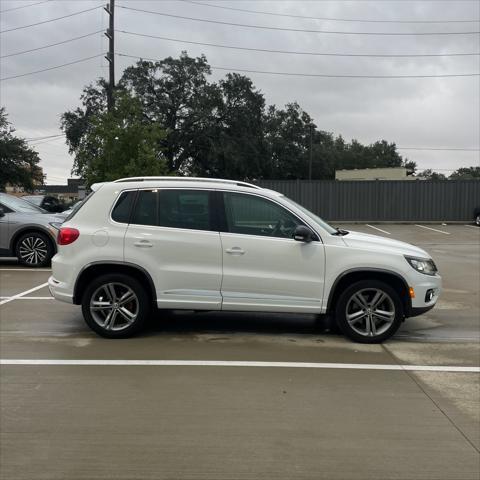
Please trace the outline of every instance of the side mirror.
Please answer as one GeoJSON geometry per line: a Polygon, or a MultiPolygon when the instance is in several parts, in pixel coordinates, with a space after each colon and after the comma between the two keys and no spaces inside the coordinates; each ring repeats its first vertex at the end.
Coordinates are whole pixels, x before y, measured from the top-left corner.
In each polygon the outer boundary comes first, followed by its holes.
{"type": "Polygon", "coordinates": [[[308,227],[301,225],[300,225],[295,228],[294,234],[293,236],[294,240],[308,243],[312,241],[313,239],[313,233],[308,227]]]}

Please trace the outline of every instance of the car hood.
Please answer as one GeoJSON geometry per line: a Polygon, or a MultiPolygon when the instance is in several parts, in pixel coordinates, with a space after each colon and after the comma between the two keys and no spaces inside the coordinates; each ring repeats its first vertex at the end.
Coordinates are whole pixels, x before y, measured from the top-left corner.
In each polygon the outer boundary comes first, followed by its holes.
{"type": "Polygon", "coordinates": [[[425,258],[430,258],[430,255],[422,249],[408,243],[375,235],[352,231],[349,231],[348,235],[344,235],[343,239],[348,246],[354,248],[371,249],[386,252],[408,255],[425,258]]]}

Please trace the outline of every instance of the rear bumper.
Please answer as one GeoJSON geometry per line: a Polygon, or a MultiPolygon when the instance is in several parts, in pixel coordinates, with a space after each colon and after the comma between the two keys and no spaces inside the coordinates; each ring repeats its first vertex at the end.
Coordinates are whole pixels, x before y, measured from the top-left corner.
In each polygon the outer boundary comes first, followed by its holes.
{"type": "Polygon", "coordinates": [[[48,287],[51,294],[55,299],[64,302],[72,304],[73,302],[73,297],[72,293],[68,290],[67,286],[61,282],[57,280],[51,275],[48,280],[48,287]]]}

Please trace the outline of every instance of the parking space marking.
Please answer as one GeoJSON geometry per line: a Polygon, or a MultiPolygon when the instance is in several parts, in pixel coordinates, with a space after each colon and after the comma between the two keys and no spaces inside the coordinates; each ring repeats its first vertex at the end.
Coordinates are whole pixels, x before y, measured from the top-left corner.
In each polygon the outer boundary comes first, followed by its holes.
{"type": "Polygon", "coordinates": [[[15,295],[11,296],[8,298],[1,301],[0,302],[0,306],[20,298],[23,297],[28,294],[41,289],[47,286],[49,282],[46,282],[38,286],[28,290],[15,295]]]}
{"type": "Polygon", "coordinates": [[[376,227],[368,224],[365,225],[371,228],[379,231],[386,234],[391,235],[391,233],[376,227]]]}
{"type": "Polygon", "coordinates": [[[467,225],[463,225],[470,228],[474,228],[479,230],[477,231],[480,231],[480,228],[476,225],[469,225],[465,224],[467,225]]]}
{"type": "Polygon", "coordinates": [[[0,359],[0,365],[49,366],[189,366],[212,367],[244,367],[289,368],[332,369],[379,370],[408,371],[424,371],[447,372],[474,373],[480,373],[480,367],[464,366],[441,366],[419,365],[377,364],[322,363],[302,362],[278,362],[256,361],[182,360],[138,360],[78,359],[74,360],[50,359],[0,359]]]}
{"type": "Polygon", "coordinates": [[[29,268],[31,269],[25,268],[0,268],[0,271],[6,271],[25,272],[50,272],[53,270],[49,269],[45,269],[29,268]]]}
{"type": "Polygon", "coordinates": [[[415,224],[415,226],[426,229],[437,232],[445,234],[450,235],[450,232],[448,232],[440,230],[425,226],[421,225],[415,224]]]}
{"type": "MultiPolygon", "coordinates": [[[[33,297],[19,297],[15,299],[18,300],[52,300],[55,298],[51,296],[47,297],[37,297],[31,296],[33,297]]],[[[13,298],[10,296],[0,296],[0,300],[3,300],[13,298]]]]}

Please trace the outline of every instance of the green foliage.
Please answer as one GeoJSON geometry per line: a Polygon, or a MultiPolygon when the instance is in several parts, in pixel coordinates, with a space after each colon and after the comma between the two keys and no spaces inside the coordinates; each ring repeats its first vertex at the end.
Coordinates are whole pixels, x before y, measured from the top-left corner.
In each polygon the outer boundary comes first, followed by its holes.
{"type": "Polygon", "coordinates": [[[480,179],[480,166],[475,166],[477,167],[468,167],[460,168],[452,173],[449,178],[451,179],[460,180],[467,180],[480,179]]]}
{"type": "Polygon", "coordinates": [[[33,189],[34,185],[43,184],[43,177],[41,168],[38,165],[40,160],[37,152],[30,148],[25,140],[14,136],[14,130],[7,119],[7,115],[4,107],[0,107],[0,191],[5,189],[6,184],[22,187],[28,191],[33,189]]]}
{"type": "MultiPolygon", "coordinates": [[[[112,112],[108,112],[102,107],[86,113],[79,109],[74,112],[69,112],[63,116],[63,125],[66,133],[70,151],[75,154],[73,173],[81,176],[89,185],[98,181],[108,181],[123,177],[143,175],[161,175],[167,173],[165,159],[159,146],[165,135],[164,130],[160,124],[145,121],[140,102],[126,92],[119,91],[116,96],[116,107],[112,112]]],[[[100,90],[90,89],[96,95],[100,90]]]]}
{"type": "MultiPolygon", "coordinates": [[[[136,105],[134,118],[141,130],[150,127],[157,131],[163,127],[165,133],[149,140],[151,159],[158,158],[159,169],[170,174],[208,176],[251,180],[265,178],[286,179],[307,178],[311,158],[313,179],[333,179],[335,170],[343,168],[406,167],[415,171],[416,163],[407,161],[397,152],[395,144],[382,140],[369,145],[364,145],[355,140],[348,142],[316,127],[311,117],[296,103],[287,104],[284,108],[266,105],[264,96],[247,77],[234,73],[217,82],[209,82],[210,67],[205,56],[191,58],[183,51],[179,58],[169,57],[160,62],[140,61],[125,70],[117,88],[117,98],[124,96],[136,105]]],[[[106,114],[106,83],[102,80],[85,88],[81,98],[83,107],[62,115],[62,124],[71,153],[75,154],[75,173],[97,179],[115,178],[121,173],[113,168],[112,156],[117,159],[115,164],[128,165],[127,155],[137,155],[134,147],[121,152],[117,147],[114,154],[107,149],[120,146],[110,141],[111,124],[119,126],[126,109],[117,104],[114,118],[106,114]],[[103,119],[104,129],[99,124],[99,118],[103,119]]],[[[128,170],[137,175],[146,171],[136,171],[137,163],[134,159],[128,170]]]]}
{"type": "Polygon", "coordinates": [[[444,174],[436,172],[431,169],[427,169],[417,174],[417,177],[420,178],[428,180],[446,180],[447,178],[444,174]]]}

